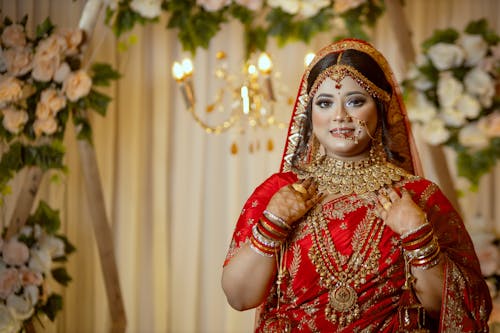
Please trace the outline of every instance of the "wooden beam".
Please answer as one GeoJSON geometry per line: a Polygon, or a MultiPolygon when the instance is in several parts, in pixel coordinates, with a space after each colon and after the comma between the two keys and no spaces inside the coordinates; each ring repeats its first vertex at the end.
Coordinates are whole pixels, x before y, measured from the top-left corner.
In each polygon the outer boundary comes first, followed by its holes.
{"type": "Polygon", "coordinates": [[[78,143],[83,173],[86,187],[86,191],[93,227],[98,249],[107,295],[112,322],[112,332],[120,333],[125,332],[126,324],[126,315],[120,287],[119,277],[114,250],[113,234],[107,218],[104,202],[104,198],[94,149],[90,143],[81,139],[78,143]]]}

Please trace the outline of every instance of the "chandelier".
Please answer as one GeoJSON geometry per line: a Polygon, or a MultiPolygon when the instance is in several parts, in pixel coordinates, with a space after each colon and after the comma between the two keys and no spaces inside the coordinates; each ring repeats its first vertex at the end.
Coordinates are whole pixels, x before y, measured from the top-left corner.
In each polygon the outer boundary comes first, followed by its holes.
{"type": "MultiPolygon", "coordinates": [[[[193,85],[194,75],[193,63],[188,57],[179,62],[175,61],[172,66],[172,75],[178,84],[184,100],[187,110],[192,116],[195,121],[207,134],[220,134],[234,128],[241,134],[253,129],[285,128],[286,124],[278,120],[275,114],[275,108],[278,100],[284,101],[291,106],[293,99],[285,97],[280,84],[276,90],[273,81],[277,78],[273,74],[273,63],[268,53],[262,52],[254,62],[255,55],[244,64],[241,75],[234,75],[227,70],[227,55],[220,50],[216,55],[216,64],[214,74],[216,80],[221,86],[217,89],[212,102],[202,108],[197,102],[193,85]],[[211,118],[220,118],[223,114],[224,119],[213,124],[204,119],[215,113],[221,114],[211,118]],[[199,116],[199,110],[204,111],[205,116],[199,116]]],[[[258,141],[249,145],[250,152],[260,149],[260,142],[258,141]]],[[[266,145],[267,151],[272,151],[274,146],[272,139],[268,139],[266,145]]],[[[231,153],[235,155],[238,151],[238,145],[234,141],[231,146],[231,153]]]]}

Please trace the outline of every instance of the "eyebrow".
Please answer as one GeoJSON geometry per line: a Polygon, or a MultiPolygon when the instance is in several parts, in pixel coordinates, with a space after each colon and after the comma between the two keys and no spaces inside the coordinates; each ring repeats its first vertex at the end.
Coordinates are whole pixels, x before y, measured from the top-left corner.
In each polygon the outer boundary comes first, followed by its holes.
{"type": "MultiPolygon", "coordinates": [[[[357,94],[360,94],[364,96],[368,96],[368,94],[364,92],[360,91],[351,91],[345,94],[346,97],[357,94]]],[[[315,99],[324,97],[329,98],[333,98],[334,96],[333,94],[323,93],[321,93],[314,98],[317,98],[315,99]]]]}

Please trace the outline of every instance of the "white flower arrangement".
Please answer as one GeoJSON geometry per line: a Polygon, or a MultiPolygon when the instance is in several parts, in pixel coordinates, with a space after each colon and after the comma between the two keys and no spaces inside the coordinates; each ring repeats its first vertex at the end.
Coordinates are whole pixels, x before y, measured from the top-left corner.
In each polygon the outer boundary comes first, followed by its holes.
{"type": "Polygon", "coordinates": [[[457,163],[458,175],[470,181],[470,189],[475,189],[481,176],[489,171],[500,157],[500,97],[498,93],[500,86],[500,37],[489,28],[485,20],[470,22],[462,35],[453,29],[436,31],[432,37],[423,43],[423,52],[409,74],[409,78],[405,83],[405,87],[409,88],[409,117],[412,122],[421,125],[422,137],[433,145],[445,145],[453,148],[457,153],[457,163]]]}
{"type": "MultiPolygon", "coordinates": [[[[167,13],[169,18],[167,29],[178,29],[178,37],[185,51],[189,51],[194,54],[198,47],[207,48],[211,39],[219,32],[222,24],[232,19],[240,21],[244,28],[244,38],[247,58],[256,50],[265,51],[268,38],[276,38],[279,45],[297,41],[309,42],[315,34],[322,32],[334,32],[333,38],[352,37],[368,39],[365,28],[373,26],[385,8],[383,2],[376,0],[224,0],[187,0],[179,1],[157,0],[106,0],[107,15],[106,20],[118,37],[131,30],[136,24],[157,23],[162,12],[167,13]]],[[[135,40],[131,37],[132,42],[122,41],[120,45],[124,48],[135,40]]]]}
{"type": "Polygon", "coordinates": [[[0,332],[17,332],[22,330],[26,324],[35,317],[45,314],[50,320],[54,320],[57,312],[62,309],[62,297],[58,294],[51,291],[49,281],[52,280],[66,286],[71,280],[63,264],[74,248],[64,236],[56,234],[60,224],[58,212],[53,210],[44,202],[40,202],[38,209],[29,219],[27,223],[18,233],[8,240],[0,238],[0,332]]]}

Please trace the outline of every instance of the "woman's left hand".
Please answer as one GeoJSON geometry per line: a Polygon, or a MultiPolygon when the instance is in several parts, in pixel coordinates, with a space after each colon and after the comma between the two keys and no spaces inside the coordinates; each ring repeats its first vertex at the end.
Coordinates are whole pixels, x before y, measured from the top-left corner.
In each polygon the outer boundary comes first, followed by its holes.
{"type": "Polygon", "coordinates": [[[376,209],[379,217],[383,219],[386,225],[390,227],[395,232],[401,235],[417,228],[425,223],[426,223],[426,214],[412,199],[411,195],[404,189],[402,189],[402,196],[391,187],[384,190],[381,190],[377,196],[376,209]]]}

